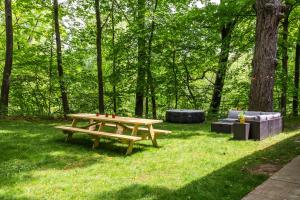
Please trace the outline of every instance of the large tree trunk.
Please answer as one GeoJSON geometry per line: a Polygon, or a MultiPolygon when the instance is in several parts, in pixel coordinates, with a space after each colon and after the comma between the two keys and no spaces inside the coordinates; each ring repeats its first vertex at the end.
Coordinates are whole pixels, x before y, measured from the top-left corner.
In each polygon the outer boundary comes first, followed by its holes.
{"type": "Polygon", "coordinates": [[[9,95],[10,81],[10,77],[12,69],[13,55],[13,34],[12,17],[11,0],[5,0],[5,10],[6,30],[6,55],[5,64],[3,72],[3,77],[1,90],[0,109],[0,116],[7,116],[8,114],[8,105],[9,95]]]}
{"type": "Polygon", "coordinates": [[[288,83],[287,85],[288,75],[288,35],[289,21],[290,9],[290,5],[287,5],[285,13],[284,18],[282,25],[283,25],[282,42],[282,82],[281,101],[281,111],[282,115],[286,116],[286,111],[287,95],[288,83]]]}
{"type": "Polygon", "coordinates": [[[226,74],[230,49],[231,37],[232,30],[234,26],[234,23],[227,23],[222,27],[221,32],[221,40],[222,42],[221,47],[221,51],[219,59],[219,67],[217,72],[215,81],[213,94],[212,99],[210,106],[210,113],[212,114],[216,114],[218,113],[221,102],[222,93],[224,85],[224,82],[226,74]]]}
{"type": "Polygon", "coordinates": [[[57,55],[57,64],[59,80],[61,93],[62,102],[63,106],[64,116],[66,119],[66,116],[69,112],[69,105],[68,101],[66,87],[65,89],[64,75],[62,63],[62,59],[61,40],[60,36],[59,19],[59,11],[58,0],[54,0],[53,3],[54,15],[55,33],[56,37],[57,55]]]}
{"type": "MultiPolygon", "coordinates": [[[[147,77],[148,87],[150,87],[150,91],[152,108],[152,118],[155,119],[157,118],[156,105],[156,101],[155,88],[152,73],[151,68],[152,50],[152,44],[155,28],[156,25],[153,17],[151,24],[151,27],[149,40],[148,49],[148,60],[147,77]]],[[[155,0],[153,14],[155,14],[157,8],[158,2],[158,0],[155,0]]]]}
{"type": "Polygon", "coordinates": [[[293,103],[293,116],[298,116],[299,102],[299,80],[300,62],[300,26],[298,32],[298,37],[296,45],[295,65],[294,78],[294,86],[293,103]]]}
{"type": "Polygon", "coordinates": [[[104,90],[103,81],[102,62],[102,25],[100,11],[99,4],[99,0],[95,0],[96,21],[97,34],[96,38],[97,54],[97,62],[98,80],[98,98],[99,108],[99,112],[103,114],[105,112],[104,107],[104,90]]]}
{"type": "Polygon", "coordinates": [[[116,70],[116,59],[115,42],[115,19],[114,15],[115,5],[115,1],[113,0],[112,3],[111,19],[112,27],[112,52],[113,60],[112,64],[113,72],[113,109],[114,113],[117,113],[117,97],[116,80],[116,75],[117,77],[116,70]]]}
{"type": "Polygon", "coordinates": [[[143,114],[143,106],[144,92],[145,84],[146,64],[146,50],[145,29],[145,0],[138,0],[138,16],[137,20],[138,24],[138,32],[139,30],[138,37],[138,72],[137,77],[136,94],[136,98],[135,115],[141,117],[143,114]]]}
{"type": "Polygon", "coordinates": [[[257,17],[256,22],[256,40],[255,49],[252,66],[253,66],[251,85],[250,93],[249,110],[258,111],[273,111],[273,97],[274,79],[275,71],[277,64],[276,53],[277,55],[277,42],[278,28],[281,6],[279,0],[256,0],[256,13],[257,17]]]}

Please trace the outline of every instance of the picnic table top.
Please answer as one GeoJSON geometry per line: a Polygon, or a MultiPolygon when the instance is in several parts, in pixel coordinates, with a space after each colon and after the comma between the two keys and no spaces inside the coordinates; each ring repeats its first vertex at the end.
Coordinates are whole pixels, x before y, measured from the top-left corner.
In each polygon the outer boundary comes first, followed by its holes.
{"type": "Polygon", "coordinates": [[[163,122],[162,120],[146,119],[141,118],[125,117],[116,116],[114,119],[110,114],[107,118],[105,115],[101,115],[97,116],[95,115],[97,114],[78,113],[80,114],[72,114],[66,115],[70,118],[75,119],[83,119],[104,121],[108,122],[123,123],[132,124],[145,125],[149,125],[163,122]]]}

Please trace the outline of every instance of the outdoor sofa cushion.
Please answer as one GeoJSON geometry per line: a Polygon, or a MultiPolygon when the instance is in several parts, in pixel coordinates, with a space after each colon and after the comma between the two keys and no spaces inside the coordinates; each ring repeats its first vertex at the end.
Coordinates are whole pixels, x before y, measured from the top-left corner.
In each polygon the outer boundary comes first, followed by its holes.
{"type": "Polygon", "coordinates": [[[228,114],[228,118],[238,119],[239,114],[243,112],[244,111],[230,110],[228,114]]]}
{"type": "Polygon", "coordinates": [[[245,115],[250,116],[257,116],[261,114],[261,112],[257,111],[245,111],[245,115]]]}
{"type": "Polygon", "coordinates": [[[224,122],[233,122],[231,123],[238,121],[238,119],[236,118],[226,118],[219,121],[224,122]]]}
{"type": "Polygon", "coordinates": [[[247,121],[251,120],[249,121],[253,120],[257,120],[258,118],[258,116],[245,115],[245,120],[247,121]]]}

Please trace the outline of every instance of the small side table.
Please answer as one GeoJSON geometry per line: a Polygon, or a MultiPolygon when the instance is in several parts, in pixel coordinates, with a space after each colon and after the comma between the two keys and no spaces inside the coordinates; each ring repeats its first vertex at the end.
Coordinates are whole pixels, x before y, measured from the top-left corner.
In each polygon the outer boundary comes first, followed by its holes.
{"type": "Polygon", "coordinates": [[[232,128],[233,132],[233,138],[236,140],[248,140],[249,138],[250,123],[234,123],[232,128]]]}

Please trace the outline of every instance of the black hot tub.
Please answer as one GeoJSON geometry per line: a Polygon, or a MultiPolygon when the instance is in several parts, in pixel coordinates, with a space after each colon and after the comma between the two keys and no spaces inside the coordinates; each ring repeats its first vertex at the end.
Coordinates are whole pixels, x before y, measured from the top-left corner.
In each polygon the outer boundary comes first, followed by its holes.
{"type": "Polygon", "coordinates": [[[201,110],[179,110],[175,109],[177,110],[167,110],[166,113],[166,120],[167,122],[178,123],[201,123],[205,121],[205,112],[201,110]]]}

